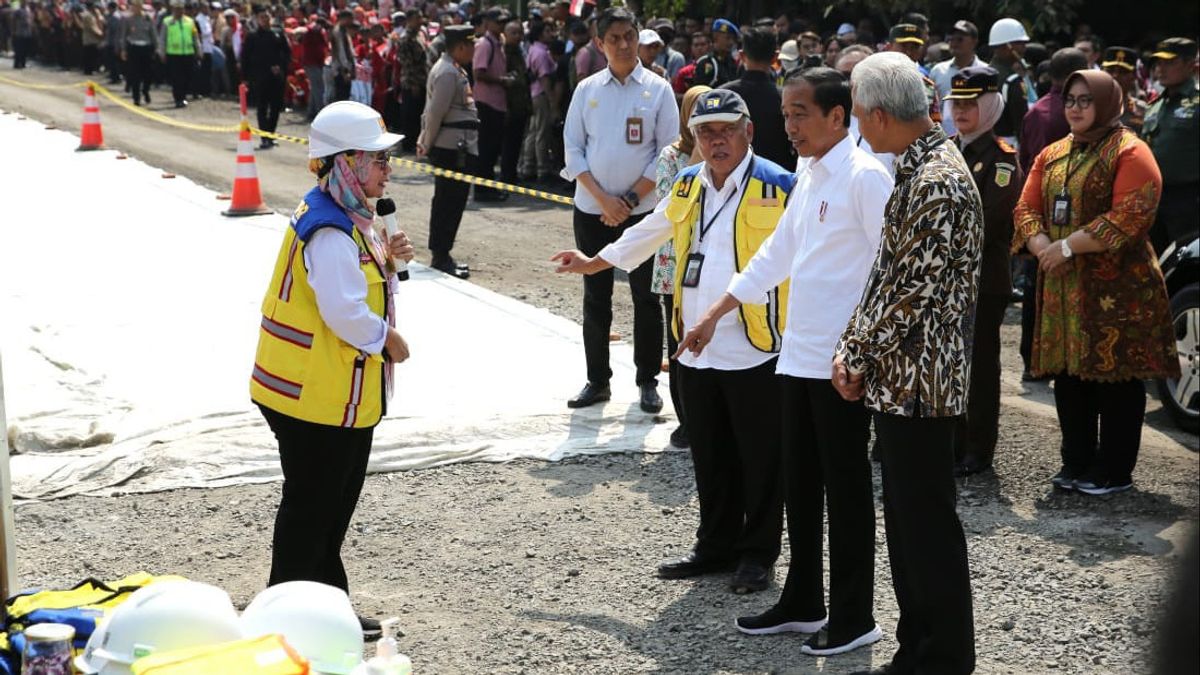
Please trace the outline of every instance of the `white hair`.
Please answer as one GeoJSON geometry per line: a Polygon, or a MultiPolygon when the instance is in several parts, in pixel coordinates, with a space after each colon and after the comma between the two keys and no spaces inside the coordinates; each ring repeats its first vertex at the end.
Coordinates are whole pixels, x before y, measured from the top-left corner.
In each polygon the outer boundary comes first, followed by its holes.
{"type": "Polygon", "coordinates": [[[865,110],[878,109],[901,121],[914,121],[928,114],[929,108],[924,82],[914,62],[907,56],[898,52],[881,52],[869,56],[857,64],[852,72],[851,79],[854,100],[865,110]]]}

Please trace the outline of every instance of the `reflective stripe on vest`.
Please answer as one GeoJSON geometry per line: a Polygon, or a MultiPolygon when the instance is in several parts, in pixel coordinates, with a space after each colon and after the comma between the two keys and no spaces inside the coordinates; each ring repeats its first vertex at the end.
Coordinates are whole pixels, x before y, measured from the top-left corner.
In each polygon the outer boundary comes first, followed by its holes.
{"type": "Polygon", "coordinates": [[[365,356],[361,354],[355,359],[348,400],[343,417],[342,427],[353,427],[357,419],[358,407],[361,402],[365,367],[365,356]]]}
{"type": "Polygon", "coordinates": [[[261,325],[264,331],[278,338],[307,349],[311,349],[313,342],[313,334],[278,322],[264,316],[261,325]]]}
{"type": "Polygon", "coordinates": [[[301,384],[282,378],[268,372],[256,363],[253,370],[252,379],[264,387],[270,390],[293,399],[299,400],[303,387],[301,384]]]}

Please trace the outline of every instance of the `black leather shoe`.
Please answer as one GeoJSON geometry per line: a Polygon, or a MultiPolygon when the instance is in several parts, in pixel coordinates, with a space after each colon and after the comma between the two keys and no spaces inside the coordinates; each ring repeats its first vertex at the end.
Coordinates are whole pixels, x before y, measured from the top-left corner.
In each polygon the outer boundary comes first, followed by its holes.
{"type": "Polygon", "coordinates": [[[610,400],[611,396],[610,388],[608,384],[596,384],[589,382],[585,386],[576,397],[568,400],[568,408],[581,408],[588,407],[597,403],[610,400]]]}
{"type": "Polygon", "coordinates": [[[470,274],[469,267],[464,264],[458,264],[451,256],[434,256],[430,265],[431,268],[457,278],[465,280],[469,278],[470,274]]]}
{"type": "Polygon", "coordinates": [[[681,558],[664,562],[658,566],[657,573],[658,577],[664,579],[680,579],[715,573],[726,572],[734,568],[734,563],[731,559],[703,556],[692,551],[681,558]]]}
{"type": "Polygon", "coordinates": [[[365,639],[370,639],[380,638],[381,634],[381,625],[379,621],[369,617],[357,616],[365,639]]]}
{"type": "Polygon", "coordinates": [[[964,477],[979,474],[991,470],[992,466],[983,464],[982,461],[974,457],[968,456],[962,461],[956,464],[954,471],[956,477],[964,477]]]}
{"type": "Polygon", "coordinates": [[[640,392],[640,408],[645,412],[653,414],[660,412],[663,407],[663,402],[656,390],[657,384],[647,384],[639,386],[640,392]]]}
{"type": "Polygon", "coordinates": [[[773,576],[773,567],[767,567],[751,561],[743,561],[738,566],[730,583],[730,589],[737,594],[748,594],[764,590],[768,587],[773,576]]]}

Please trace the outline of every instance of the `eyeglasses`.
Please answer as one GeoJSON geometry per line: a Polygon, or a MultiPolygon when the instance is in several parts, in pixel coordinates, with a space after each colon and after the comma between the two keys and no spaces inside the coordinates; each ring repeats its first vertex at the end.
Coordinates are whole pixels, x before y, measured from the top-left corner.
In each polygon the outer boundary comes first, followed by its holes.
{"type": "Polygon", "coordinates": [[[369,161],[371,163],[379,165],[380,168],[388,168],[390,165],[390,159],[386,152],[373,155],[368,155],[369,161]]]}
{"type": "Polygon", "coordinates": [[[1090,108],[1094,101],[1094,97],[1088,95],[1074,96],[1068,95],[1063,97],[1063,101],[1064,109],[1069,109],[1076,106],[1081,111],[1090,108]]]}

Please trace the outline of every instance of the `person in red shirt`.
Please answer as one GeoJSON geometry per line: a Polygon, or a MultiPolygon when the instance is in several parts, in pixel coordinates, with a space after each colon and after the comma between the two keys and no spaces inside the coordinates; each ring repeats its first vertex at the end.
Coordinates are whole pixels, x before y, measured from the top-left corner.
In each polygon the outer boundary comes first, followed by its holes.
{"type": "Polygon", "coordinates": [[[326,100],[324,69],[330,54],[328,31],[330,23],[325,18],[314,15],[304,35],[300,40],[302,54],[300,63],[309,84],[308,108],[307,113],[309,121],[313,120],[324,105],[326,100]]]}

